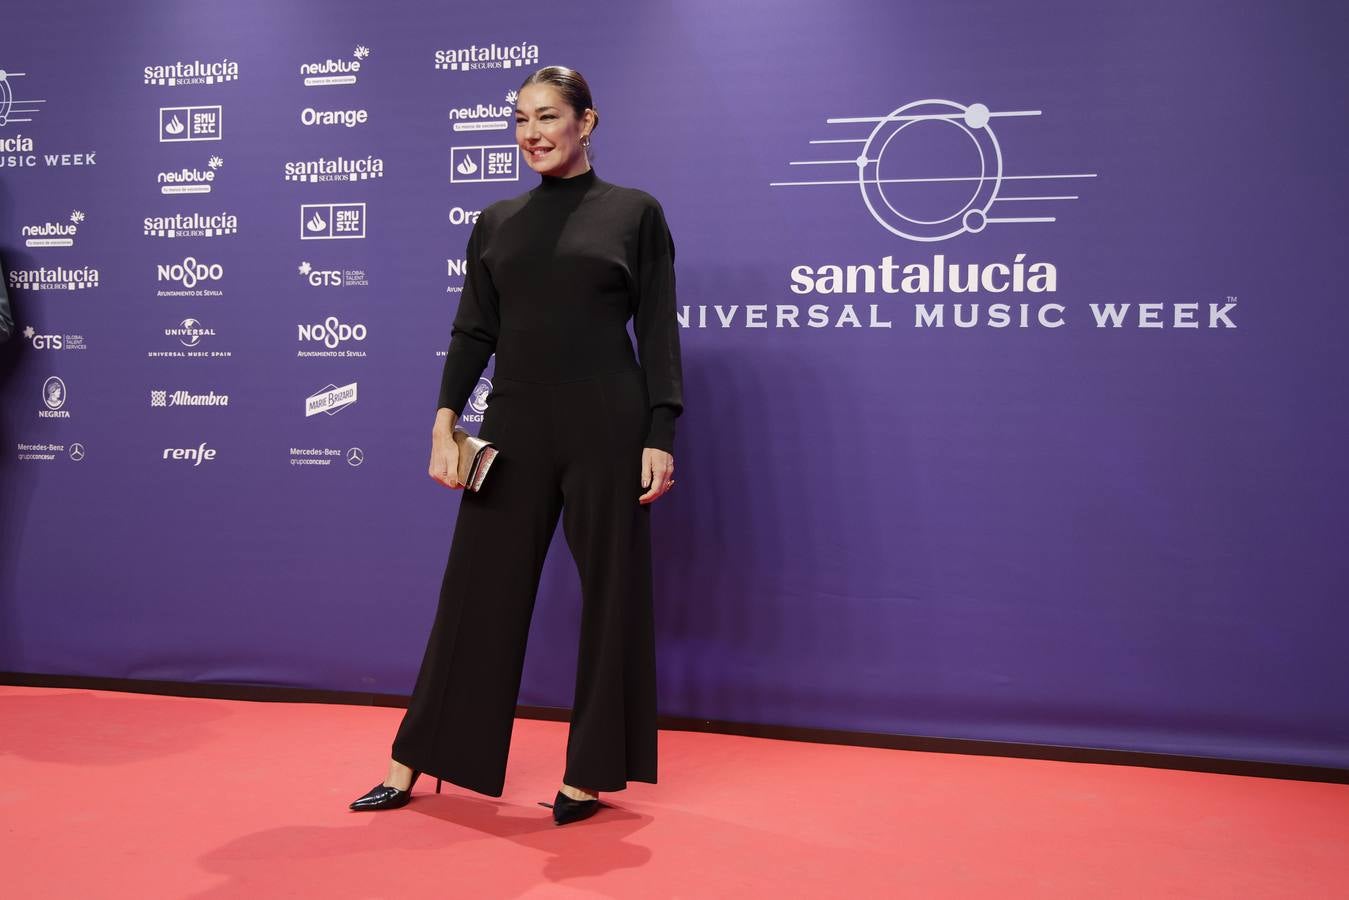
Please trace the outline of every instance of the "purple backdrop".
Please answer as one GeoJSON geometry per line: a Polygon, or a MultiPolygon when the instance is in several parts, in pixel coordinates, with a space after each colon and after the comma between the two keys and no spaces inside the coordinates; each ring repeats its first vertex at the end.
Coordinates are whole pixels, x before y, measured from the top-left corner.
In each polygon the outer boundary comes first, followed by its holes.
{"type": "MultiPolygon", "coordinates": [[[[132,13],[87,2],[15,4],[4,13],[0,70],[0,247],[21,334],[2,350],[0,670],[408,692],[429,628],[458,498],[424,475],[436,388],[473,212],[536,183],[512,151],[510,92],[535,64],[574,64],[590,77],[603,118],[594,166],[604,179],[650,190],[664,205],[677,243],[687,402],[676,450],[681,486],[655,510],[661,712],[714,719],[1349,766],[1344,445],[1347,316],[1338,277],[1345,205],[1343,10],[1331,4],[1107,3],[568,4],[564,15],[426,3],[138,4],[132,13]]],[[[574,641],[580,590],[561,539],[548,560],[521,702],[569,706],[572,678],[574,641]]]]}

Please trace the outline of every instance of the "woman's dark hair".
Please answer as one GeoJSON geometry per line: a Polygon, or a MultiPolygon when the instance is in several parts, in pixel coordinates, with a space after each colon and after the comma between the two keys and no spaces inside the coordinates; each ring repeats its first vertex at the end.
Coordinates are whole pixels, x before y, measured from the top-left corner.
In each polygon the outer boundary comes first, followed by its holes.
{"type": "Polygon", "coordinates": [[[521,90],[530,85],[537,84],[547,84],[557,89],[565,101],[574,111],[578,119],[582,118],[586,109],[591,109],[595,116],[595,122],[591,132],[598,128],[599,114],[594,109],[590,88],[584,77],[576,70],[561,66],[548,66],[539,69],[531,74],[520,86],[521,90]]]}

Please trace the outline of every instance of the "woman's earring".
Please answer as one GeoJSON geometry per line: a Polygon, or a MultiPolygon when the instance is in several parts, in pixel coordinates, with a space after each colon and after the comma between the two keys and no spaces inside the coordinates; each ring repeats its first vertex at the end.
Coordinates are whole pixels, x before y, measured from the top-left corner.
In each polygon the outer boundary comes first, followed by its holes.
{"type": "Polygon", "coordinates": [[[581,139],[581,145],[584,150],[588,151],[590,147],[590,139],[588,134],[581,139]]]}

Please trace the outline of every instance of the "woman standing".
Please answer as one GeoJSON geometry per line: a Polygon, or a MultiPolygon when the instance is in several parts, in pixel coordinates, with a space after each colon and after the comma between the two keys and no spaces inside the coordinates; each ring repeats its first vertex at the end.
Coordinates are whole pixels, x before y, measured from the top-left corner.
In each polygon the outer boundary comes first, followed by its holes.
{"type": "Polygon", "coordinates": [[[649,505],[672,487],[674,424],[682,409],[681,364],[675,306],[674,247],[660,205],[650,194],[598,180],[586,153],[598,119],[585,78],[565,67],[546,67],[529,76],[518,93],[515,140],[541,183],[523,195],[493,204],[482,212],[468,241],[466,278],[444,367],[429,468],[432,479],[460,489],[452,429],[490,356],[497,356],[493,387],[480,434],[498,445],[500,454],[482,490],[462,497],[437,613],[409,707],[395,738],[387,779],[350,805],[355,810],[385,810],[404,806],[421,771],[493,797],[501,795],[532,610],[545,556],[559,516],[581,579],[583,603],[577,680],[562,783],[552,810],[558,825],[584,818],[598,809],[598,792],[624,790],[629,780],[656,782],[656,706],[649,505]],[[637,340],[638,362],[625,326],[631,318],[637,340]]]}

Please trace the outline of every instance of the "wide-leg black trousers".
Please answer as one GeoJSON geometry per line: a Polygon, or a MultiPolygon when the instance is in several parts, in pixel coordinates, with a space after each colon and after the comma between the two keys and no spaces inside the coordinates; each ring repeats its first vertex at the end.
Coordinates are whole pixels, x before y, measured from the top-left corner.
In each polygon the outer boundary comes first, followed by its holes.
{"type": "Polygon", "coordinates": [[[405,765],[486,795],[501,796],[530,623],[545,555],[561,513],[566,539],[580,574],[583,600],[577,676],[563,779],[568,785],[600,791],[621,791],[629,780],[656,782],[657,749],[656,702],[649,507],[638,504],[641,454],[650,415],[643,371],[636,367],[614,374],[558,384],[541,384],[495,378],[480,434],[498,444],[500,452],[481,492],[463,494],[434,622],[409,707],[393,742],[392,757],[405,765]]]}

